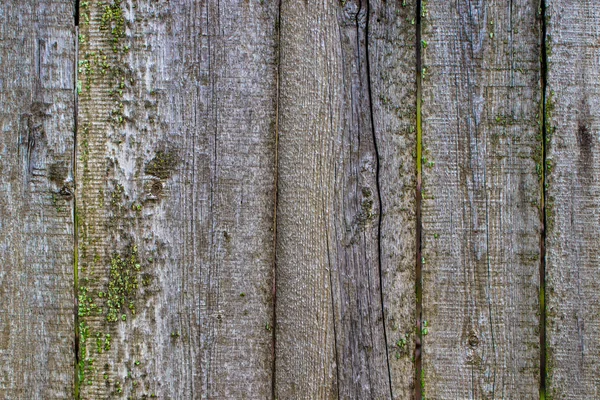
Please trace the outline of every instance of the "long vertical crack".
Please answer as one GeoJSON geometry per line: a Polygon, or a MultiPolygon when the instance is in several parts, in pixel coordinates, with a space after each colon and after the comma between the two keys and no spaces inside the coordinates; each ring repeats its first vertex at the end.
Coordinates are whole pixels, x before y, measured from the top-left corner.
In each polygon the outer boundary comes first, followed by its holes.
{"type": "MultiPolygon", "coordinates": [[[[388,379],[390,390],[390,398],[394,399],[389,356],[386,320],[385,315],[385,309],[382,263],[382,249],[381,245],[382,237],[381,233],[383,208],[381,193],[380,178],[380,157],[375,128],[375,124],[373,110],[372,87],[371,82],[371,70],[369,53],[369,29],[370,11],[369,2],[365,0],[365,26],[364,30],[365,48],[365,52],[364,56],[367,75],[367,89],[370,118],[370,122],[376,163],[375,167],[376,173],[375,181],[379,207],[379,211],[377,219],[378,265],[381,309],[383,326],[383,331],[387,368],[388,379]]],[[[358,33],[357,37],[360,37],[360,22],[357,18],[357,25],[358,33]]],[[[362,1],[360,5],[362,8],[362,1]]]]}
{"type": "Polygon", "coordinates": [[[272,369],[271,381],[272,399],[276,399],[276,322],[276,275],[277,271],[276,267],[277,263],[277,226],[278,192],[278,172],[279,162],[278,158],[279,148],[279,114],[280,94],[281,72],[281,16],[282,0],[278,0],[278,5],[276,25],[277,47],[275,58],[276,58],[276,84],[275,115],[275,142],[274,146],[275,150],[274,161],[274,199],[273,222],[273,256],[272,279],[272,297],[273,305],[271,329],[272,331],[272,369]]]}
{"type": "Polygon", "coordinates": [[[416,41],[415,45],[416,51],[416,130],[417,134],[416,143],[416,176],[417,180],[416,189],[416,264],[415,268],[416,314],[416,320],[415,351],[414,355],[415,363],[415,400],[422,400],[422,353],[423,347],[422,338],[422,269],[423,265],[422,260],[422,212],[421,208],[422,192],[422,119],[421,115],[422,93],[422,37],[421,26],[422,4],[421,0],[417,0],[415,22],[416,20],[416,41]]]}
{"type": "Polygon", "coordinates": [[[541,223],[540,249],[539,283],[540,325],[539,329],[540,335],[540,383],[539,396],[541,400],[546,399],[546,307],[545,303],[546,273],[546,205],[547,153],[547,141],[548,137],[547,120],[547,93],[548,65],[547,43],[546,8],[546,4],[545,0],[540,0],[541,36],[541,42],[540,46],[541,50],[541,98],[542,96],[541,128],[542,132],[541,155],[542,168],[540,201],[541,207],[540,215],[541,223]]]}
{"type": "Polygon", "coordinates": [[[80,396],[80,381],[79,377],[80,373],[80,341],[79,322],[78,311],[79,307],[78,302],[78,288],[79,284],[78,269],[78,237],[77,202],[77,142],[78,120],[78,79],[79,43],[79,0],[74,0],[74,29],[75,33],[74,42],[74,47],[75,51],[74,58],[74,80],[73,84],[74,100],[73,144],[72,163],[73,195],[73,212],[72,216],[73,224],[73,272],[74,320],[74,374],[73,391],[74,399],[79,400],[80,396]]]}

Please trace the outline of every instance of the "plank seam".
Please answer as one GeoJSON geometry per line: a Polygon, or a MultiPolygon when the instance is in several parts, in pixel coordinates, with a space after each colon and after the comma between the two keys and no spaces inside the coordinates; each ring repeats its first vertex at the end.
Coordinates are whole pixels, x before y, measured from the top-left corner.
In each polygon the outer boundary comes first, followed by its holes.
{"type": "Polygon", "coordinates": [[[80,400],[80,383],[79,379],[80,369],[80,346],[78,289],[79,284],[78,267],[78,228],[77,205],[77,143],[78,121],[78,74],[79,52],[79,0],[74,0],[74,28],[75,32],[74,43],[75,50],[74,61],[74,80],[73,85],[74,107],[74,119],[72,169],[73,184],[74,188],[72,217],[73,221],[73,273],[74,325],[74,369],[73,394],[75,400],[80,400]]]}
{"type": "Polygon", "coordinates": [[[274,200],[273,223],[273,248],[272,287],[273,315],[272,313],[272,351],[271,382],[272,400],[276,399],[276,333],[277,329],[276,309],[277,257],[277,220],[279,176],[278,178],[279,161],[278,157],[279,149],[279,115],[280,93],[281,71],[281,14],[282,0],[278,0],[278,5],[276,25],[277,44],[276,57],[276,84],[275,117],[275,144],[274,167],[274,200]]]}
{"type": "Polygon", "coordinates": [[[541,150],[542,168],[540,201],[541,205],[540,220],[541,224],[540,243],[539,291],[540,319],[540,325],[539,329],[540,333],[540,381],[539,396],[541,400],[546,399],[546,309],[545,302],[546,276],[546,228],[547,224],[546,215],[546,194],[547,162],[546,158],[547,154],[547,103],[547,94],[548,64],[547,41],[546,8],[546,0],[540,0],[541,36],[540,50],[541,50],[540,64],[541,74],[541,98],[542,102],[541,123],[542,137],[541,150]]]}
{"type": "Polygon", "coordinates": [[[417,0],[415,13],[416,41],[415,45],[416,51],[416,130],[416,173],[417,179],[415,197],[416,219],[416,236],[415,293],[416,297],[415,301],[416,327],[414,356],[415,362],[415,373],[414,396],[415,400],[422,400],[422,350],[423,346],[422,339],[422,270],[423,266],[422,257],[422,148],[422,118],[421,114],[422,92],[422,27],[421,23],[422,5],[422,0],[417,0]]]}
{"type": "Polygon", "coordinates": [[[80,0],[74,0],[74,22],[76,27],[80,26],[79,25],[79,6],[80,0]]]}
{"type": "MultiPolygon", "coordinates": [[[[381,258],[382,254],[381,240],[382,236],[381,232],[383,207],[381,195],[380,174],[380,156],[377,141],[374,118],[373,108],[372,91],[369,43],[369,30],[370,10],[369,1],[367,0],[365,8],[365,53],[364,55],[367,74],[367,89],[369,105],[370,121],[376,162],[375,163],[375,178],[379,207],[379,211],[377,221],[377,245],[378,257],[377,255],[378,264],[380,291],[380,297],[384,339],[387,370],[390,394],[390,398],[394,399],[389,356],[386,321],[385,316],[385,306],[383,292],[383,275],[381,258]]],[[[359,22],[360,8],[356,15],[357,21],[357,30],[361,29],[359,22]]]]}

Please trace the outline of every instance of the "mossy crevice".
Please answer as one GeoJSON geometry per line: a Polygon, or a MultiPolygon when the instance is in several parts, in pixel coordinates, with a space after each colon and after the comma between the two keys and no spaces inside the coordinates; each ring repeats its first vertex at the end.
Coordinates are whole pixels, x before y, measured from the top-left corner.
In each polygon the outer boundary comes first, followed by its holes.
{"type": "Polygon", "coordinates": [[[416,318],[414,349],[415,373],[414,400],[424,400],[425,387],[424,382],[424,371],[422,367],[423,336],[422,331],[422,271],[423,267],[422,246],[422,210],[423,188],[422,177],[423,161],[422,108],[423,99],[422,90],[422,84],[426,74],[426,68],[423,64],[422,55],[427,42],[422,37],[423,21],[428,15],[427,4],[426,0],[417,0],[415,14],[416,28],[416,72],[415,76],[416,82],[416,190],[415,194],[416,232],[415,245],[416,249],[415,280],[415,320],[416,318]]]}
{"type": "Polygon", "coordinates": [[[553,136],[552,120],[554,108],[554,93],[548,89],[548,61],[552,52],[550,37],[547,33],[547,25],[548,19],[545,0],[540,1],[541,38],[540,49],[541,91],[540,142],[540,160],[536,163],[540,180],[540,222],[541,226],[540,241],[539,288],[539,313],[540,317],[539,330],[540,365],[539,370],[540,375],[539,398],[544,400],[548,398],[548,377],[549,371],[547,367],[548,358],[546,328],[547,309],[546,300],[546,240],[549,229],[553,229],[553,218],[548,217],[552,210],[548,200],[548,175],[552,168],[552,162],[548,158],[548,152],[553,136]]]}

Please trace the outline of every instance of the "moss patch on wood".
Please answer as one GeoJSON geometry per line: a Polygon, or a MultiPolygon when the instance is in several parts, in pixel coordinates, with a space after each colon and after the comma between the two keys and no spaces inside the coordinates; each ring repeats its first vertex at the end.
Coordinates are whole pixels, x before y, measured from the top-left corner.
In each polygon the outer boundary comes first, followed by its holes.
{"type": "Polygon", "coordinates": [[[148,162],[144,170],[146,174],[151,175],[157,177],[161,179],[166,179],[170,177],[175,169],[179,162],[179,159],[175,152],[169,151],[157,151],[157,152],[154,158],[148,162]]]}
{"type": "Polygon", "coordinates": [[[126,320],[126,310],[129,309],[132,315],[135,315],[135,300],[139,286],[139,273],[141,270],[141,266],[138,255],[137,247],[134,246],[123,255],[115,253],[111,258],[110,277],[107,293],[103,294],[107,299],[106,304],[108,309],[106,319],[109,322],[115,322],[119,320],[126,320]]]}

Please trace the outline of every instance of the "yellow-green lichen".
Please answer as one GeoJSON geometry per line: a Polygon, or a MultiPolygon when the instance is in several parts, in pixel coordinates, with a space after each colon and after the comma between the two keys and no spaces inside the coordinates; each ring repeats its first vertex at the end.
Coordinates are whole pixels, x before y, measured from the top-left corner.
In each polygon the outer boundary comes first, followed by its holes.
{"type": "Polygon", "coordinates": [[[126,310],[129,309],[131,314],[135,315],[135,299],[138,292],[139,284],[139,274],[141,270],[141,266],[138,255],[137,246],[133,246],[126,255],[114,254],[111,259],[110,276],[106,298],[107,314],[105,319],[109,322],[116,322],[120,318],[124,320],[126,310]]]}
{"type": "Polygon", "coordinates": [[[125,37],[125,21],[122,8],[121,7],[121,0],[113,0],[112,4],[103,4],[103,12],[100,21],[100,29],[108,32],[112,35],[113,51],[118,53],[118,44],[121,38],[125,37]]]}

